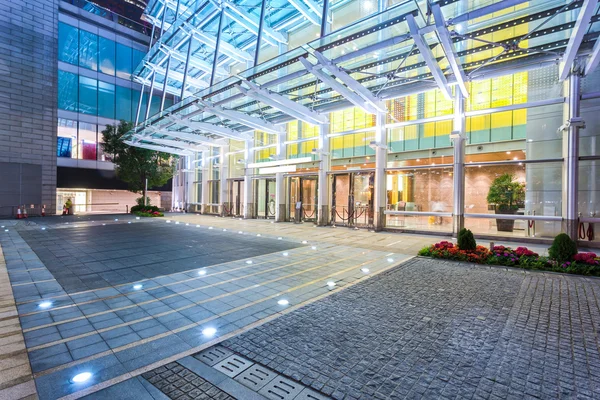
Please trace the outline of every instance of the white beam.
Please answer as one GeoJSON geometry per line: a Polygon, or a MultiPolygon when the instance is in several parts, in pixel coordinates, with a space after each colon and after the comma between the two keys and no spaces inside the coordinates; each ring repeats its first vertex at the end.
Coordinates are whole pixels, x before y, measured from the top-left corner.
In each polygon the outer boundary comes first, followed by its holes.
{"type": "MultiPolygon", "coordinates": [[[[220,42],[220,51],[227,55],[233,59],[239,62],[252,61],[252,56],[247,52],[237,48],[230,44],[225,42],[220,42]]],[[[187,32],[194,35],[194,38],[209,47],[213,49],[216,47],[216,38],[200,29],[186,22],[184,22],[185,29],[187,29],[187,32]]]]}
{"type": "Polygon", "coordinates": [[[365,87],[353,78],[344,70],[336,65],[328,59],[323,56],[320,52],[314,50],[314,56],[318,59],[320,64],[330,71],[334,76],[359,95],[367,103],[380,112],[387,113],[387,110],[384,103],[379,100],[365,87]]]}
{"type": "MultiPolygon", "coordinates": [[[[187,60],[187,55],[175,49],[164,44],[161,44],[160,49],[162,52],[168,56],[169,54],[179,61],[184,62],[187,60]]],[[[201,60],[194,56],[191,56],[190,61],[190,65],[209,73],[212,71],[212,64],[205,61],[201,60]]],[[[217,68],[216,73],[221,76],[227,76],[228,72],[222,68],[217,68]]]]}
{"type": "Polygon", "coordinates": [[[237,140],[243,140],[252,139],[252,135],[245,132],[239,132],[229,128],[208,123],[204,122],[196,121],[192,121],[189,119],[193,116],[190,114],[185,118],[181,118],[173,115],[169,117],[170,120],[175,121],[178,125],[182,125],[194,130],[197,130],[220,136],[225,138],[237,140]]]}
{"type": "Polygon", "coordinates": [[[563,63],[560,70],[559,79],[562,82],[567,78],[570,72],[585,34],[589,27],[590,22],[595,10],[597,4],[597,0],[584,0],[573,29],[566,49],[562,59],[563,63]]]}
{"type": "Polygon", "coordinates": [[[598,65],[600,61],[600,37],[598,38],[597,38],[591,55],[586,65],[585,70],[585,75],[588,75],[595,70],[595,69],[598,65]]]}
{"type": "Polygon", "coordinates": [[[303,57],[300,57],[300,61],[303,65],[305,69],[311,73],[320,80],[353,104],[369,113],[374,114],[378,112],[372,105],[365,102],[363,98],[358,95],[342,84],[338,82],[333,78],[327,74],[321,71],[303,57]]]}
{"type": "MultiPolygon", "coordinates": [[[[244,26],[255,34],[259,33],[258,32],[259,23],[252,18],[250,14],[242,10],[235,4],[229,0],[224,0],[222,4],[228,8],[231,12],[225,12],[229,17],[233,19],[241,25],[244,26]]],[[[271,38],[280,43],[287,44],[287,40],[281,33],[277,32],[272,29],[268,27],[263,26],[263,31],[265,35],[271,38]]],[[[269,41],[267,37],[265,41],[269,41]]]]}
{"type": "Polygon", "coordinates": [[[288,0],[290,4],[304,16],[310,22],[315,25],[320,26],[321,22],[320,17],[315,13],[301,0],[288,0]]]}
{"type": "Polygon", "coordinates": [[[466,76],[454,47],[439,4],[436,3],[431,5],[431,9],[434,17],[436,29],[441,44],[449,64],[452,70],[459,88],[464,98],[468,98],[469,94],[465,84],[466,76]]]}
{"type": "Polygon", "coordinates": [[[198,106],[213,113],[214,114],[222,117],[258,130],[273,134],[278,134],[281,130],[280,128],[271,123],[235,110],[227,110],[219,106],[215,106],[211,105],[206,102],[199,101],[198,106]]]}
{"type": "Polygon", "coordinates": [[[431,49],[419,32],[419,29],[415,20],[411,14],[406,15],[406,21],[409,27],[410,32],[414,42],[421,54],[439,88],[448,100],[452,100],[452,96],[448,86],[447,80],[435,58],[431,49]]]}
{"type": "MultiPolygon", "coordinates": [[[[202,80],[198,79],[188,76],[186,83],[199,89],[203,89],[208,87],[208,83],[202,80]]],[[[154,64],[146,63],[148,67],[154,70],[158,74],[164,77],[166,74],[166,69],[154,64]]],[[[181,73],[172,69],[169,72],[169,77],[175,78],[177,80],[183,82],[184,78],[184,74],[181,73]]]]}
{"type": "Polygon", "coordinates": [[[218,139],[214,139],[203,136],[198,134],[178,131],[160,130],[159,131],[153,132],[151,134],[168,136],[173,138],[177,138],[198,144],[202,144],[215,146],[219,146],[223,145],[222,141],[218,139]]]}
{"type": "Polygon", "coordinates": [[[178,149],[170,147],[155,145],[141,143],[137,142],[129,141],[125,141],[123,142],[131,146],[136,147],[157,151],[162,152],[184,156],[192,156],[193,152],[188,150],[178,149]]]}
{"type": "Polygon", "coordinates": [[[152,137],[139,137],[138,135],[134,135],[144,141],[156,143],[160,145],[165,145],[171,147],[198,152],[203,150],[207,150],[208,148],[207,146],[197,145],[181,141],[165,139],[161,139],[152,137]]]}
{"type": "Polygon", "coordinates": [[[238,85],[238,89],[247,96],[264,103],[283,112],[283,113],[313,125],[317,125],[328,122],[328,118],[312,110],[283,96],[260,87],[252,82],[243,80],[243,81],[249,88],[248,90],[238,85]]]}
{"type": "MultiPolygon", "coordinates": [[[[322,15],[322,6],[318,5],[314,0],[304,0],[304,1],[308,6],[320,19],[322,15]]],[[[329,21],[329,17],[328,15],[328,19],[329,21]]],[[[320,21],[319,24],[320,26],[320,21]]]]}

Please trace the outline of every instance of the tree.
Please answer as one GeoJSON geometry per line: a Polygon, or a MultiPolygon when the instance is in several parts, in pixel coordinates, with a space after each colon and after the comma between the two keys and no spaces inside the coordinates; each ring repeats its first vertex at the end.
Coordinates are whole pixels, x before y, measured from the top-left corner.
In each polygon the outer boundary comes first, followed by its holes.
{"type": "Polygon", "coordinates": [[[148,187],[162,186],[172,177],[176,160],[176,156],[166,153],[130,146],[123,142],[124,136],[133,128],[133,124],[127,121],[121,120],[118,126],[108,125],[102,132],[104,143],[101,143],[103,151],[111,157],[114,164],[117,177],[128,184],[128,189],[132,192],[137,193],[141,192],[145,204],[146,196],[146,178],[148,181],[148,187]]]}

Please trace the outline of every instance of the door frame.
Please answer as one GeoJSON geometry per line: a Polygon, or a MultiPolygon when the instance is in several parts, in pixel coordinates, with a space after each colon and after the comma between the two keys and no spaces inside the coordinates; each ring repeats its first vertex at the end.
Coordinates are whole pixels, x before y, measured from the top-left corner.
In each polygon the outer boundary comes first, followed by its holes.
{"type": "Polygon", "coordinates": [[[346,171],[332,174],[332,181],[331,188],[332,192],[331,213],[330,225],[353,226],[358,226],[369,227],[373,226],[373,209],[374,189],[373,185],[374,177],[374,172],[370,171],[366,172],[361,172],[346,171]],[[355,203],[354,198],[355,180],[354,178],[358,175],[368,175],[370,182],[370,198],[371,200],[366,209],[360,211],[360,215],[355,215],[355,203]],[[344,219],[344,209],[341,215],[336,209],[336,184],[337,176],[344,176],[348,176],[349,182],[347,211],[347,215],[344,219]],[[366,219],[366,223],[358,222],[358,218],[363,216],[365,211],[367,214],[366,219]]]}

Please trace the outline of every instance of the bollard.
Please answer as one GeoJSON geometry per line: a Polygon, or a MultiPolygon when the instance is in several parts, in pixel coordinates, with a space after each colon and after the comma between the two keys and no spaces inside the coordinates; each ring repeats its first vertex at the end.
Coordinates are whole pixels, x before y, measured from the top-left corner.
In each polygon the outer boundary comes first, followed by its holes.
{"type": "Polygon", "coordinates": [[[493,251],[494,249],[494,242],[490,242],[489,247],[490,251],[493,251]]]}

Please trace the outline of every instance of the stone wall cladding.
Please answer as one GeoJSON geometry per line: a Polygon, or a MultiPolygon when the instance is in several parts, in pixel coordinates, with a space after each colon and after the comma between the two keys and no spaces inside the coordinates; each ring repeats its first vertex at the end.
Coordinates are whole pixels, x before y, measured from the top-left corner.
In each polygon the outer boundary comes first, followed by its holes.
{"type": "MultiPolygon", "coordinates": [[[[57,76],[58,0],[0,0],[0,121],[0,160],[7,163],[41,165],[41,179],[42,185],[40,202],[50,210],[55,209],[57,112],[57,76]]],[[[11,201],[18,202],[22,191],[31,189],[26,187],[29,182],[25,181],[19,186],[5,184],[3,204],[11,201]]]]}

